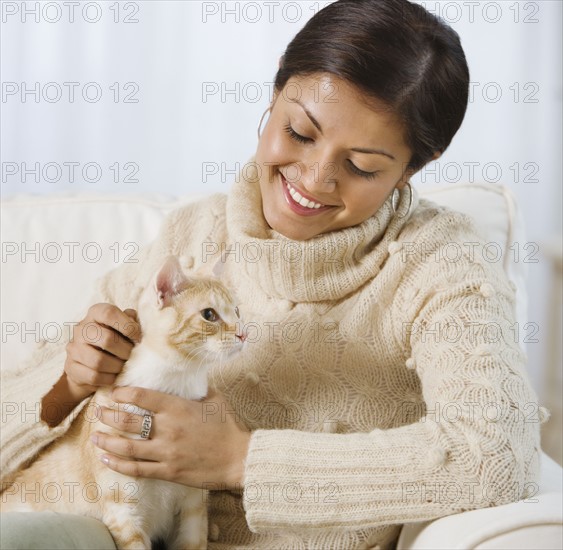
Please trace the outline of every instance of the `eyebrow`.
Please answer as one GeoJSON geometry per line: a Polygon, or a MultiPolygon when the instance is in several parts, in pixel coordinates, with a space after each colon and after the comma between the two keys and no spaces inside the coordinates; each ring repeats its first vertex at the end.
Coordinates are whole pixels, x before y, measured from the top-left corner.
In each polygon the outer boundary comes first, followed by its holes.
{"type": "MultiPolygon", "coordinates": [[[[355,152],[369,154],[375,154],[385,156],[393,160],[395,160],[394,156],[381,149],[376,149],[362,148],[359,147],[350,149],[355,152]]],[[[300,105],[303,110],[314,126],[318,129],[321,134],[323,134],[322,128],[320,124],[312,114],[306,107],[299,99],[295,98],[293,101],[299,105],[300,105]]]]}

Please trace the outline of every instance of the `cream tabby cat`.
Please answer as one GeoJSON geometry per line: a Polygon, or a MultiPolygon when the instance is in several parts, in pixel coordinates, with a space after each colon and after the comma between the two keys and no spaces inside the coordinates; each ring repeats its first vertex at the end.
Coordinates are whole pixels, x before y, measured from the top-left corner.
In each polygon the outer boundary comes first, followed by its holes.
{"type": "MultiPolygon", "coordinates": [[[[151,548],[151,542],[161,538],[169,549],[205,548],[207,544],[207,521],[206,494],[201,490],[161,480],[132,478],[107,469],[99,460],[101,453],[88,439],[94,431],[112,432],[110,428],[97,420],[96,413],[101,405],[116,408],[110,397],[112,388],[102,388],[95,393],[89,405],[84,408],[65,436],[46,449],[30,467],[20,472],[13,480],[12,489],[2,495],[2,511],[49,510],[95,517],[107,525],[119,549],[151,548]]],[[[222,360],[242,348],[244,337],[236,332],[240,321],[238,311],[228,290],[215,278],[185,277],[176,257],[169,257],[154,278],[152,284],[144,290],[139,303],[138,314],[143,333],[142,340],[133,350],[121,373],[116,380],[116,385],[135,385],[174,394],[189,399],[201,399],[208,393],[207,365],[222,360]]]]}

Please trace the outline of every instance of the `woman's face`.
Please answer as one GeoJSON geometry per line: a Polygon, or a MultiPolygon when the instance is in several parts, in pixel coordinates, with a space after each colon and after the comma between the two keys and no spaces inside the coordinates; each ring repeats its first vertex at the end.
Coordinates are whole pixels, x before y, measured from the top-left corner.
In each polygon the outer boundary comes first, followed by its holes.
{"type": "Polygon", "coordinates": [[[403,129],[393,114],[375,105],[369,106],[355,87],[329,73],[290,79],[284,89],[275,99],[271,113],[260,139],[255,159],[260,168],[260,184],[265,218],[271,228],[291,239],[305,240],[323,233],[356,225],[371,217],[383,204],[395,187],[402,188],[411,175],[405,172],[412,153],[403,140],[403,129]]]}

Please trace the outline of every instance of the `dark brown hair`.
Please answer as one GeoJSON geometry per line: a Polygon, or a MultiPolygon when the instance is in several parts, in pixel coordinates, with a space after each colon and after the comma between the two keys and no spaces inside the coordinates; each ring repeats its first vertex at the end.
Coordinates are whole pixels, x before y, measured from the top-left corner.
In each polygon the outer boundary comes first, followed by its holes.
{"type": "Polygon", "coordinates": [[[368,99],[373,98],[391,108],[400,118],[406,130],[406,142],[413,152],[408,168],[418,170],[433,158],[434,152],[444,152],[463,121],[468,101],[469,71],[458,34],[441,20],[428,12],[422,7],[407,0],[338,0],[318,12],[292,40],[284,53],[275,80],[275,90],[281,91],[290,78],[318,73],[330,73],[356,86],[368,99]]]}

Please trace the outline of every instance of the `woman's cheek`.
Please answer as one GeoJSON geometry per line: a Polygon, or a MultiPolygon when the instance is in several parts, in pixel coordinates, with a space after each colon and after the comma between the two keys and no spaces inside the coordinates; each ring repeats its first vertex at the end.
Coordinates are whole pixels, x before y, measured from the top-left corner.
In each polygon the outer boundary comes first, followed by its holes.
{"type": "Polygon", "coordinates": [[[265,162],[270,162],[278,164],[285,164],[295,160],[293,157],[298,150],[300,145],[290,138],[283,128],[282,120],[277,117],[273,117],[265,127],[259,147],[262,157],[265,162]]]}

